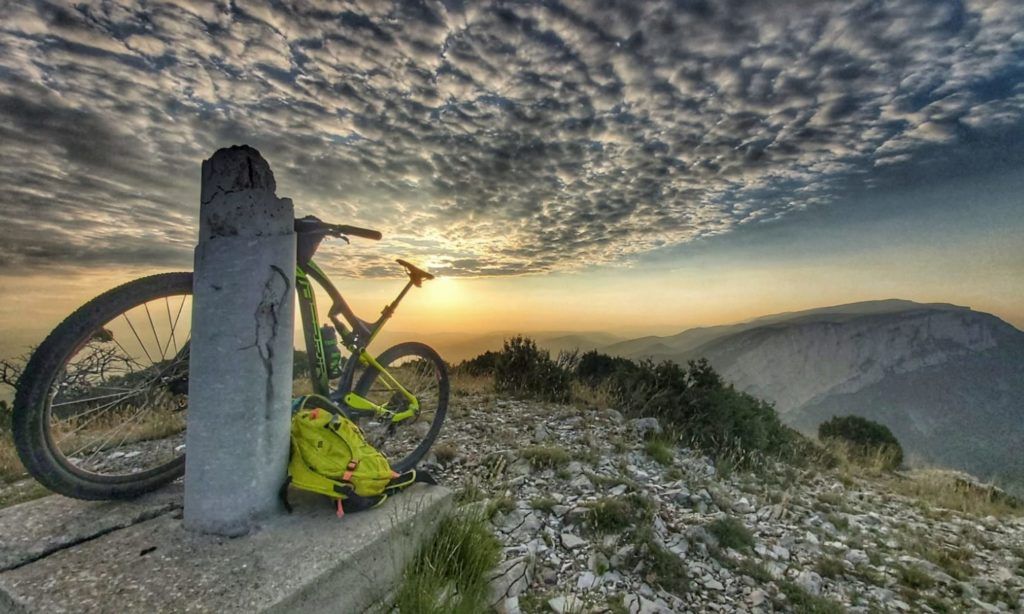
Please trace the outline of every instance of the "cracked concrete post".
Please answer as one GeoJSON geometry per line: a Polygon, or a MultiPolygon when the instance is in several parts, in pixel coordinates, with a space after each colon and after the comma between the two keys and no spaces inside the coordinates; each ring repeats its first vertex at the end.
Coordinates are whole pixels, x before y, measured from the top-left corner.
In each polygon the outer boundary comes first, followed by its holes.
{"type": "Polygon", "coordinates": [[[296,253],[292,201],[275,196],[276,183],[268,164],[256,150],[244,145],[219,150],[202,165],[199,241],[195,253],[184,508],[185,528],[233,537],[248,532],[254,519],[278,509],[277,493],[285,477],[288,454],[294,323],[294,277],[296,253]]]}

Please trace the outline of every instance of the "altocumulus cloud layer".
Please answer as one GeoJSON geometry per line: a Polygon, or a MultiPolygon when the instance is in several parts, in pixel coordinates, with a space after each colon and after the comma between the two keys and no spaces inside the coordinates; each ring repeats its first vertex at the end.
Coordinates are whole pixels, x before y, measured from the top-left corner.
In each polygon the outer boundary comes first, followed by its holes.
{"type": "Polygon", "coordinates": [[[194,236],[199,161],[221,146],[244,141],[259,147],[274,167],[282,194],[295,198],[298,211],[382,227],[391,241],[361,256],[351,250],[336,264],[371,277],[391,270],[381,251],[414,255],[447,274],[506,274],[556,270],[585,263],[620,263],[642,252],[780,218],[793,210],[830,203],[846,184],[867,184],[888,172],[1020,128],[1024,114],[1024,4],[1016,0],[796,2],[582,2],[415,3],[192,0],[178,3],[93,1],[7,5],[0,26],[0,179],[3,184],[0,259],[27,272],[46,266],[187,265],[194,236]]]}

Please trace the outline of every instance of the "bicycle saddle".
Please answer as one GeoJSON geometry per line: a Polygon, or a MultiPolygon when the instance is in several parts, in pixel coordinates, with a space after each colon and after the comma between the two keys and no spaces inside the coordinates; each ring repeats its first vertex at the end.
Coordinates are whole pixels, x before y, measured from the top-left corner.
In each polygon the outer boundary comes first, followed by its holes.
{"type": "Polygon", "coordinates": [[[397,259],[396,262],[404,267],[412,282],[415,286],[420,287],[424,280],[430,280],[435,279],[433,275],[402,259],[397,259]]]}

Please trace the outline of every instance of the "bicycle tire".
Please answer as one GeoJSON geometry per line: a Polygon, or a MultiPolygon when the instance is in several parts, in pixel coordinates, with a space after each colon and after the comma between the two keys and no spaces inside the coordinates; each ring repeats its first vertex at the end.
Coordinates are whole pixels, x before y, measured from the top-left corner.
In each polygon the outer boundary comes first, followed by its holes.
{"type": "MultiPolygon", "coordinates": [[[[425,344],[417,342],[405,342],[388,348],[377,357],[378,363],[386,369],[392,365],[399,364],[403,359],[416,358],[427,361],[434,369],[436,376],[438,400],[429,429],[423,438],[413,450],[398,459],[389,458],[393,469],[400,473],[412,469],[419,463],[438,437],[446,415],[449,398],[449,384],[447,366],[435,350],[425,344]]],[[[379,373],[376,369],[367,368],[361,374],[353,391],[359,395],[367,398],[374,383],[378,379],[379,373]]],[[[404,386],[408,386],[398,375],[392,374],[404,386]]],[[[408,428],[411,426],[400,422],[398,428],[408,428]]],[[[381,450],[387,456],[387,450],[381,450]]]]}
{"type": "Polygon", "coordinates": [[[93,500],[129,498],[155,489],[183,475],[185,466],[183,452],[168,462],[141,472],[104,476],[80,470],[67,460],[53,442],[49,429],[51,387],[55,379],[96,332],[119,315],[146,302],[171,296],[191,295],[193,275],[189,272],[175,272],[149,276],[125,283],[100,295],[83,305],[57,326],[34,352],[24,370],[15,395],[12,430],[18,454],[28,473],[50,490],[69,497],[93,500]]]}

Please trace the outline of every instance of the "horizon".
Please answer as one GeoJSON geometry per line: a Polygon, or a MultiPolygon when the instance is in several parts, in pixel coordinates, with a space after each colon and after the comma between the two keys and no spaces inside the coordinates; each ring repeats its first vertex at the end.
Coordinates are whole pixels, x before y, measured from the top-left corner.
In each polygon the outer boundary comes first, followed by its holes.
{"type": "Polygon", "coordinates": [[[25,352],[77,306],[104,290],[144,274],[190,268],[196,233],[200,163],[220,147],[246,142],[260,150],[276,174],[278,195],[294,199],[297,214],[382,230],[384,241],[326,245],[317,256],[360,315],[372,317],[401,287],[394,257],[408,258],[439,276],[406,299],[389,329],[424,333],[510,331],[606,331],[623,337],[668,334],[791,311],[890,297],[972,306],[1024,329],[1024,109],[1024,42],[1011,35],[1024,29],[1024,8],[1012,1],[950,5],[908,0],[887,5],[779,3],[769,10],[657,3],[599,8],[585,3],[502,6],[354,6],[339,17],[259,2],[119,9],[85,2],[65,9],[40,2],[13,6],[0,31],[0,174],[7,188],[0,238],[0,358],[25,352]]]}

